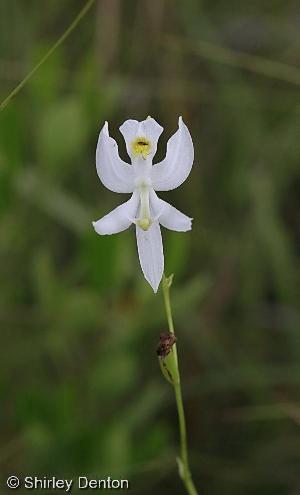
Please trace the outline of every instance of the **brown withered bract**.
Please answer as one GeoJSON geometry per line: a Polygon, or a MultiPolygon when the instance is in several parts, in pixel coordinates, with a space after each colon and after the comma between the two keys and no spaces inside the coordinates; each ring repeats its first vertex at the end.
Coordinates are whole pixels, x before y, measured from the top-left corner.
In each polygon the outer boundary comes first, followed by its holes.
{"type": "Polygon", "coordinates": [[[172,348],[176,341],[176,338],[174,334],[170,332],[164,332],[160,334],[160,338],[159,343],[157,349],[157,355],[162,358],[165,358],[170,352],[172,348]]]}

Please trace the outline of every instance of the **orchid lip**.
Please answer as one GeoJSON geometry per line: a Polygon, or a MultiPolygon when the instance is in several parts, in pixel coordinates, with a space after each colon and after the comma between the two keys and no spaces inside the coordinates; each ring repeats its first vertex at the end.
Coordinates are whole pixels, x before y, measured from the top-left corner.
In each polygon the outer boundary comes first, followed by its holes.
{"type": "Polygon", "coordinates": [[[145,160],[148,154],[150,154],[152,146],[151,147],[151,142],[146,137],[142,136],[139,136],[135,138],[135,139],[131,144],[132,153],[135,157],[141,155],[145,160]]]}

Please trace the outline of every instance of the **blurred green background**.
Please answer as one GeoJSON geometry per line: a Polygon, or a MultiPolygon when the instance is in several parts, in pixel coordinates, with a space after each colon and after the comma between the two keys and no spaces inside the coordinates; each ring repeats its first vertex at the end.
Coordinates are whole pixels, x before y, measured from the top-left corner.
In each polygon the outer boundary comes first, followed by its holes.
{"type": "MultiPolygon", "coordinates": [[[[178,116],[182,114],[193,136],[196,155],[192,173],[183,186],[161,196],[195,219],[192,233],[185,234],[163,231],[167,273],[175,273],[172,297],[182,372],[193,473],[201,495],[295,495],[300,493],[300,314],[299,305],[300,177],[299,100],[300,9],[297,1],[254,2],[143,0],[98,0],[74,31],[0,115],[0,324],[1,328],[0,381],[1,407],[0,453],[1,491],[7,474],[33,474],[69,477],[80,475],[130,479],[132,494],[184,494],[175,463],[178,446],[177,418],[172,389],[161,376],[155,353],[160,332],[167,330],[160,291],[156,297],[143,278],[137,258],[134,229],[115,236],[98,237],[90,224],[127,198],[104,189],[96,174],[94,154],[98,135],[105,119],[109,121],[111,133],[118,141],[122,159],[128,159],[118,126],[128,118],[144,119],[149,113],[166,128],[158,147],[157,161],[164,156],[166,141],[176,129],[178,116]]],[[[42,57],[75,17],[85,2],[77,0],[0,0],[0,75],[2,100],[42,57]]]]}

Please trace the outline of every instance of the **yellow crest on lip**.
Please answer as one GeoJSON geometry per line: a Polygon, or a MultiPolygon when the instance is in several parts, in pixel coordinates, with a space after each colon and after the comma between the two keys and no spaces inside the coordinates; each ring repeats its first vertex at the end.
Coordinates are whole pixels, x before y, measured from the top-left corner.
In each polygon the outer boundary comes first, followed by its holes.
{"type": "Polygon", "coordinates": [[[137,137],[131,144],[132,151],[134,156],[140,155],[140,154],[145,158],[150,153],[151,147],[150,141],[144,137],[137,137]]]}

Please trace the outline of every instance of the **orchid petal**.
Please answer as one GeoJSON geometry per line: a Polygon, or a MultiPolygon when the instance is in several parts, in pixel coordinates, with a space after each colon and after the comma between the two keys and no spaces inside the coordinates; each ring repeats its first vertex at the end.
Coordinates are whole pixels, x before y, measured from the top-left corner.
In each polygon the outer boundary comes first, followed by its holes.
{"type": "Polygon", "coordinates": [[[137,193],[133,193],[130,199],[116,208],[96,222],[93,222],[93,225],[96,232],[101,235],[109,235],[121,232],[127,229],[133,222],[136,216],[139,203],[139,197],[137,193]]]}
{"type": "Polygon", "coordinates": [[[180,116],[178,124],[179,127],[177,131],[169,140],[167,144],[167,151],[165,159],[152,167],[152,180],[153,188],[158,191],[166,191],[174,189],[181,185],[187,178],[192,168],[194,157],[194,149],[192,139],[188,129],[180,116]]]}
{"type": "Polygon", "coordinates": [[[153,118],[149,117],[145,120],[140,122],[136,120],[128,120],[123,123],[119,128],[125,140],[126,144],[127,152],[130,157],[132,156],[132,142],[138,137],[145,137],[150,141],[151,145],[151,152],[149,153],[152,157],[156,153],[157,147],[157,142],[163,130],[163,128],[153,118]]]}
{"type": "Polygon", "coordinates": [[[162,238],[159,223],[155,221],[146,231],[142,230],[138,225],[136,228],[136,232],[138,252],[141,266],[144,275],[146,279],[151,286],[154,292],[157,292],[162,276],[164,267],[164,260],[162,238]]]}
{"type": "Polygon", "coordinates": [[[117,144],[115,140],[109,136],[108,127],[108,123],[106,122],[102,129],[99,136],[96,152],[96,166],[98,175],[102,183],[109,189],[114,192],[125,193],[131,193],[134,189],[134,185],[133,170],[131,166],[120,159],[117,144]]]}
{"type": "Polygon", "coordinates": [[[150,205],[155,217],[163,227],[175,231],[181,232],[185,232],[191,230],[192,226],[192,219],[184,214],[168,203],[160,199],[152,189],[150,196],[150,205]]]}

